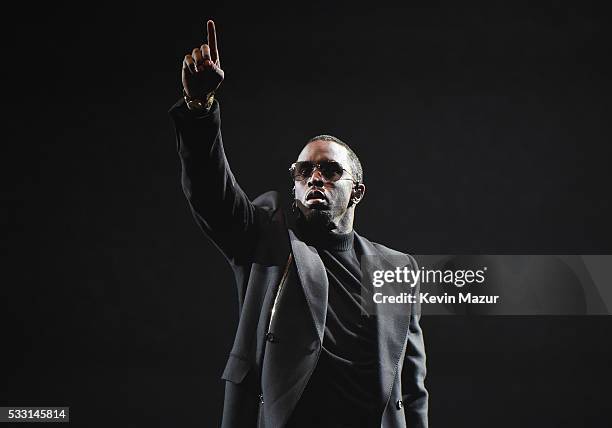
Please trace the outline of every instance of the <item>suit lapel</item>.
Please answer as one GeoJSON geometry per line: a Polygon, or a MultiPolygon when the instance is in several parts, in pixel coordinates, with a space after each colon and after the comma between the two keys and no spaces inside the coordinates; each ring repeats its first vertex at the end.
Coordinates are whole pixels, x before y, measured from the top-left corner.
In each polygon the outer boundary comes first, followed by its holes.
{"type": "MultiPolygon", "coordinates": [[[[409,330],[410,316],[410,310],[406,311],[405,305],[373,304],[377,335],[379,380],[379,393],[382,400],[380,404],[383,409],[389,399],[392,385],[396,376],[399,361],[405,348],[409,330]]],[[[377,269],[389,269],[392,265],[394,269],[398,265],[398,261],[395,256],[389,258],[375,247],[371,242],[355,233],[356,242],[360,249],[362,256],[371,257],[371,261],[378,264],[377,269]]],[[[410,263],[407,256],[402,266],[410,263]]],[[[364,263],[362,258],[362,273],[364,263]]]]}
{"type": "Polygon", "coordinates": [[[272,329],[277,338],[275,342],[267,342],[263,358],[262,381],[262,388],[264,396],[264,412],[267,426],[282,426],[286,423],[314,369],[321,351],[327,310],[328,281],[326,271],[317,251],[300,240],[290,228],[288,230],[295,268],[291,268],[279,304],[272,329]]]}
{"type": "Polygon", "coordinates": [[[325,267],[316,249],[309,246],[298,238],[292,230],[288,229],[292,249],[299,279],[301,285],[320,341],[322,344],[326,318],[328,295],[328,281],[325,267]]]}

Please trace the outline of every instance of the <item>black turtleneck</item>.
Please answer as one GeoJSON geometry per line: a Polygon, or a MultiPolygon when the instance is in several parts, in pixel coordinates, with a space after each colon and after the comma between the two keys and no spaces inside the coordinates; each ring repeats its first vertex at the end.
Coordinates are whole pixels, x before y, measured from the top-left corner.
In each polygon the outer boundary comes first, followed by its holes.
{"type": "Polygon", "coordinates": [[[378,405],[376,359],[376,342],[375,327],[372,321],[361,314],[365,312],[365,297],[368,293],[362,293],[360,261],[354,245],[354,232],[344,234],[324,233],[308,230],[303,225],[298,231],[299,235],[307,244],[316,248],[326,269],[329,285],[327,314],[322,351],[316,368],[289,422],[288,427],[371,427],[380,426],[380,417],[378,405]]]}

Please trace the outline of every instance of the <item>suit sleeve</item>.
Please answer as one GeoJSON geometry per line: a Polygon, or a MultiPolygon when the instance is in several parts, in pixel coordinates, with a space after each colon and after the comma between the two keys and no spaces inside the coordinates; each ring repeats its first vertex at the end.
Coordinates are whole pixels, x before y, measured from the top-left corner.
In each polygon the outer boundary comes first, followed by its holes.
{"type": "MultiPolygon", "coordinates": [[[[410,319],[409,333],[409,338],[406,349],[402,373],[402,398],[407,426],[417,428],[428,428],[428,394],[424,382],[426,374],[426,356],[422,330],[420,326],[420,304],[417,299],[417,303],[413,304],[410,319]]],[[[418,271],[418,266],[414,258],[410,257],[414,269],[418,271]]],[[[415,295],[418,297],[420,290],[420,283],[415,288],[415,295]]]]}
{"type": "Polygon", "coordinates": [[[202,114],[189,110],[184,101],[180,100],[168,111],[174,122],[177,149],[181,164],[181,181],[183,190],[197,224],[221,251],[230,262],[238,263],[249,258],[257,238],[257,223],[258,211],[236,181],[225,155],[222,140],[219,102],[215,100],[209,112],[202,114]]]}

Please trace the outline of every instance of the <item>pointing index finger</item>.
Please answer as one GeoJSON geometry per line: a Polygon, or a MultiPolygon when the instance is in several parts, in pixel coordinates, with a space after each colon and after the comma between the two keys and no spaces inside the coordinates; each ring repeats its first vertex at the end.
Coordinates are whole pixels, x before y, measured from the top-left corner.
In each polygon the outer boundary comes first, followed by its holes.
{"type": "Polygon", "coordinates": [[[214,21],[208,19],[207,24],[207,41],[210,48],[212,62],[218,65],[220,63],[217,45],[217,40],[215,26],[214,21]]]}

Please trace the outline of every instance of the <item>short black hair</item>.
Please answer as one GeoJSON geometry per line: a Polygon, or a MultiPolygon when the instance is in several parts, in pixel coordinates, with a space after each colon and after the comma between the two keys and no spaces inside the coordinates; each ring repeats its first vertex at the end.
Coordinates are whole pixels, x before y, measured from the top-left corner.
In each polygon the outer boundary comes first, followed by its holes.
{"type": "Polygon", "coordinates": [[[329,141],[334,142],[342,146],[347,150],[349,158],[351,165],[351,172],[355,180],[359,183],[363,183],[363,170],[362,165],[356,153],[352,150],[350,146],[338,138],[331,135],[321,134],[323,135],[318,135],[309,139],[305,145],[305,146],[312,142],[317,141],[329,141]]]}

